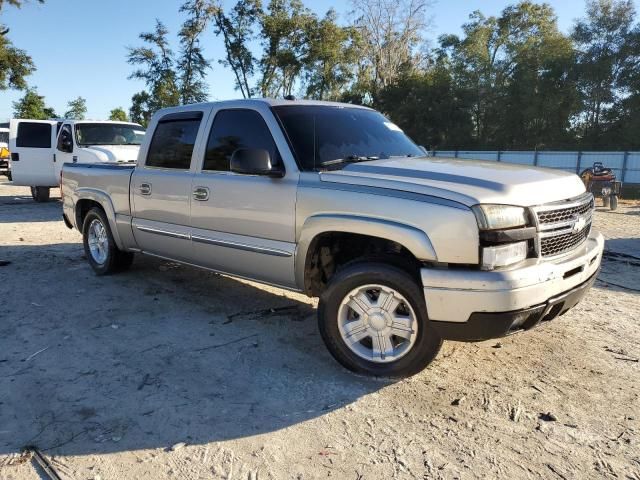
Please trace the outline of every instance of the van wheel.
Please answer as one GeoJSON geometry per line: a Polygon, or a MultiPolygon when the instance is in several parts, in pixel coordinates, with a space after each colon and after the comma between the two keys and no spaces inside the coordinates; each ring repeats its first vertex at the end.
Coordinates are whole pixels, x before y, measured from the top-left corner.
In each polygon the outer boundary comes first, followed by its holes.
{"type": "Polygon", "coordinates": [[[616,210],[618,206],[618,196],[616,195],[614,195],[610,197],[610,210],[616,210]]]}
{"type": "Polygon", "coordinates": [[[50,187],[31,187],[31,192],[32,198],[37,202],[45,202],[49,201],[50,197],[50,187]]]}
{"type": "Polygon", "coordinates": [[[335,359],[345,367],[355,372],[384,377],[405,377],[420,372],[435,358],[443,342],[428,320],[424,294],[414,278],[402,269],[383,263],[363,262],[349,265],[335,274],[320,298],[318,311],[319,329],[326,346],[335,359]]]}
{"type": "Polygon", "coordinates": [[[8,181],[12,181],[12,175],[11,171],[8,171],[6,174],[8,181]]]}
{"type": "Polygon", "coordinates": [[[125,252],[118,249],[113,238],[106,216],[102,210],[98,208],[93,208],[86,215],[83,222],[83,242],[85,254],[89,263],[97,275],[106,275],[128,269],[131,265],[134,258],[134,254],[130,252],[125,252]]]}

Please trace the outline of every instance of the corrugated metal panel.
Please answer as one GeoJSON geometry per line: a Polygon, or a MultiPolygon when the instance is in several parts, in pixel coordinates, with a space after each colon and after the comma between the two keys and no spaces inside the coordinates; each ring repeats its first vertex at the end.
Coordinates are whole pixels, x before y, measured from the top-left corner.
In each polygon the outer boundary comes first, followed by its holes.
{"type": "MultiPolygon", "coordinates": [[[[541,167],[554,168],[576,173],[592,166],[594,162],[601,162],[607,167],[612,168],[618,179],[630,183],[640,183],[640,152],[628,152],[625,176],[622,170],[624,163],[625,152],[582,152],[579,167],[578,163],[578,151],[538,151],[537,165],[541,167]]],[[[534,165],[535,151],[500,151],[500,162],[528,165],[534,165]]],[[[498,151],[461,151],[457,152],[458,158],[467,159],[490,160],[497,160],[498,151]]],[[[434,155],[438,157],[456,157],[456,151],[435,151],[434,155]]]]}
{"type": "Polygon", "coordinates": [[[471,151],[458,151],[458,158],[468,159],[483,160],[490,160],[494,161],[497,160],[497,151],[481,151],[477,152],[471,151]]]}
{"type": "Polygon", "coordinates": [[[507,163],[512,163],[524,165],[533,165],[534,161],[534,152],[530,151],[506,151],[501,153],[501,161],[507,163]]]}

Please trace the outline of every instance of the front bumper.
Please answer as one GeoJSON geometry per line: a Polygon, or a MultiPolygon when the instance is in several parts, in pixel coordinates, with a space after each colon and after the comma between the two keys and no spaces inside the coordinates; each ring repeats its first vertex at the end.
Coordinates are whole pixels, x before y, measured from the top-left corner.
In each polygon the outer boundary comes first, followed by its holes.
{"type": "Polygon", "coordinates": [[[602,234],[593,231],[585,242],[568,256],[551,261],[532,259],[513,269],[494,271],[439,269],[422,269],[421,274],[429,317],[433,325],[445,339],[466,340],[482,340],[499,337],[519,329],[526,329],[565,313],[582,299],[594,281],[601,262],[604,245],[602,234]]]}

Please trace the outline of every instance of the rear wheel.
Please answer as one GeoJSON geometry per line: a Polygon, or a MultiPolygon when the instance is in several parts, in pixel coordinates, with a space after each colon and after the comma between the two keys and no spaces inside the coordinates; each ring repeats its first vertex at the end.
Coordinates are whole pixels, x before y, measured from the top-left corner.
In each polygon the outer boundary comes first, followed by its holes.
{"type": "Polygon", "coordinates": [[[417,282],[411,275],[399,268],[382,263],[363,262],[353,264],[336,273],[321,296],[318,311],[320,332],[327,347],[336,360],[350,370],[370,375],[388,377],[405,377],[420,372],[434,359],[440,348],[442,341],[429,322],[423,293],[417,282]]]}
{"type": "Polygon", "coordinates": [[[603,197],[603,207],[608,208],[610,205],[610,197],[608,195],[603,197]]]}
{"type": "Polygon", "coordinates": [[[617,195],[614,195],[610,197],[610,208],[612,211],[617,209],[618,205],[618,199],[617,195]]]}
{"type": "Polygon", "coordinates": [[[50,197],[50,187],[41,187],[37,186],[35,187],[31,187],[31,194],[33,199],[37,202],[45,202],[49,201],[50,197]]]}
{"type": "Polygon", "coordinates": [[[106,275],[127,269],[131,266],[134,256],[132,252],[125,252],[118,249],[113,238],[106,216],[102,210],[98,208],[93,208],[86,215],[83,222],[83,243],[86,257],[94,271],[98,275],[106,275]]]}

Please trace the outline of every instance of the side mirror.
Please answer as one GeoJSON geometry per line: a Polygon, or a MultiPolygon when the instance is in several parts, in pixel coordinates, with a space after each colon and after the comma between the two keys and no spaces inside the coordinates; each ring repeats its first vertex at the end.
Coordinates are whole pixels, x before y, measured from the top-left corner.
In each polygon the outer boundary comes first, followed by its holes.
{"type": "Polygon", "coordinates": [[[245,149],[241,148],[236,150],[232,155],[230,162],[230,170],[236,173],[252,175],[261,175],[279,178],[283,177],[285,172],[280,166],[274,166],[270,155],[268,151],[263,149],[245,149]]]}
{"type": "Polygon", "coordinates": [[[73,142],[72,138],[68,135],[66,135],[63,133],[60,139],[60,150],[63,152],[68,153],[72,153],[73,151],[73,142]]]}

